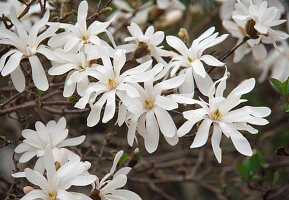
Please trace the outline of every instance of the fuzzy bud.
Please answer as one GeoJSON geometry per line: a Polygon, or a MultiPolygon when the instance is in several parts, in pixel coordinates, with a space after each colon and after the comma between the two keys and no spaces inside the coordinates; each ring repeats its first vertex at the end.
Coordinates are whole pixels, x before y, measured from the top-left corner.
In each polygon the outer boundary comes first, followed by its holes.
{"type": "Polygon", "coordinates": [[[187,30],[184,28],[180,28],[179,32],[178,33],[178,37],[180,38],[185,42],[187,42],[189,38],[189,36],[187,30]]]}

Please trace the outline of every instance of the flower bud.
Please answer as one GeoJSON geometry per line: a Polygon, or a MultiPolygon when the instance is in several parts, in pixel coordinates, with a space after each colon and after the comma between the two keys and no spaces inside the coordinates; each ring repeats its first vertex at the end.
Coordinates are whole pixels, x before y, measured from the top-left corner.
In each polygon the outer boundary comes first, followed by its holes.
{"type": "Polygon", "coordinates": [[[187,42],[189,38],[189,36],[187,30],[184,28],[180,28],[179,32],[178,33],[178,37],[180,38],[185,42],[187,42]]]}

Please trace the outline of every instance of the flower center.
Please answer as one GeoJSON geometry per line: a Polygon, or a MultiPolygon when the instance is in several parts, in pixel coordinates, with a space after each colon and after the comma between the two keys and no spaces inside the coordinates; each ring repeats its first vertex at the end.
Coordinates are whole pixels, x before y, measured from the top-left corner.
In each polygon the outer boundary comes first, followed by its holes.
{"type": "Polygon", "coordinates": [[[84,43],[84,44],[88,44],[89,43],[88,38],[87,36],[83,35],[81,38],[84,43]]]}
{"type": "Polygon", "coordinates": [[[50,192],[48,195],[48,199],[51,200],[56,200],[56,198],[57,194],[54,192],[50,192]]]}
{"type": "Polygon", "coordinates": [[[191,58],[192,57],[187,57],[188,61],[191,63],[192,63],[196,60],[191,58]]]}
{"type": "Polygon", "coordinates": [[[24,51],[27,56],[30,56],[34,55],[32,48],[27,44],[25,50],[24,51]]]}
{"type": "Polygon", "coordinates": [[[118,84],[117,83],[114,79],[109,78],[107,84],[110,90],[111,89],[115,89],[116,88],[118,84]]]}
{"type": "Polygon", "coordinates": [[[211,113],[211,117],[215,120],[220,120],[222,118],[222,114],[218,108],[217,110],[215,110],[211,113]]]}
{"type": "Polygon", "coordinates": [[[154,105],[152,100],[145,100],[145,108],[149,110],[153,108],[154,105]]]}

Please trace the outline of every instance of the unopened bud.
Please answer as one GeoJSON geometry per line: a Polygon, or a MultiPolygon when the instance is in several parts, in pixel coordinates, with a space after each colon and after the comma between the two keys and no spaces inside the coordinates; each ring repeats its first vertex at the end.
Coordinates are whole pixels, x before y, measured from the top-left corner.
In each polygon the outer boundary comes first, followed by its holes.
{"type": "Polygon", "coordinates": [[[148,44],[144,42],[139,42],[138,46],[134,53],[133,57],[137,59],[149,54],[150,54],[150,51],[148,47],[148,44]]]}
{"type": "Polygon", "coordinates": [[[26,186],[23,188],[23,192],[26,194],[27,194],[33,190],[34,190],[34,188],[30,186],[26,186]]]}
{"type": "Polygon", "coordinates": [[[226,79],[230,79],[231,74],[228,70],[227,75],[228,78],[226,79]]]}
{"type": "Polygon", "coordinates": [[[189,38],[189,36],[187,30],[184,28],[180,28],[179,32],[178,33],[179,38],[180,38],[185,42],[187,42],[189,38]]]}
{"type": "Polygon", "coordinates": [[[190,13],[194,14],[192,15],[197,15],[201,14],[201,9],[199,5],[193,4],[195,5],[190,5],[189,8],[190,13]]]}
{"type": "Polygon", "coordinates": [[[151,20],[153,21],[157,20],[160,16],[164,14],[164,10],[160,9],[156,6],[155,6],[151,9],[150,14],[151,20]]]}

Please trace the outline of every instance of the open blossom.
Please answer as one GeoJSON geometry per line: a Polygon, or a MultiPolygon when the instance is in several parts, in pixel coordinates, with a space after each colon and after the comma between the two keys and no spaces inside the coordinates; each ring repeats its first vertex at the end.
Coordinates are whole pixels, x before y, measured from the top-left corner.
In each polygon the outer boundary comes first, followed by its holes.
{"type": "Polygon", "coordinates": [[[226,39],[228,35],[226,34],[222,35],[218,37],[218,33],[214,33],[215,29],[214,27],[209,29],[196,39],[193,42],[190,48],[187,47],[182,40],[174,36],[167,36],[166,39],[168,44],[179,52],[181,55],[174,56],[170,64],[173,67],[171,71],[171,76],[174,76],[179,70],[179,74],[185,74],[186,78],[184,82],[180,87],[181,93],[185,94],[194,95],[194,80],[198,88],[205,96],[208,93],[209,89],[213,82],[208,74],[205,69],[202,61],[211,66],[224,66],[225,64],[214,57],[207,54],[203,55],[203,52],[207,49],[220,43],[226,39]]]}
{"type": "MultiPolygon", "coordinates": [[[[87,47],[84,50],[77,53],[71,52],[59,52],[55,51],[55,55],[57,62],[53,62],[53,67],[49,69],[48,73],[51,75],[61,75],[69,72],[66,78],[64,86],[63,96],[67,97],[72,96],[76,88],[78,95],[83,96],[90,82],[89,79],[89,74],[95,70],[99,66],[95,62],[96,58],[89,56],[87,52],[91,52],[91,49],[87,47]]],[[[96,53],[96,55],[100,53],[96,53]]]]}
{"type": "Polygon", "coordinates": [[[130,172],[131,168],[130,167],[126,167],[119,169],[116,173],[115,171],[118,163],[123,154],[123,151],[119,151],[116,155],[114,159],[113,164],[109,173],[104,176],[100,181],[98,177],[95,182],[94,184],[93,182],[92,192],[90,196],[95,199],[108,200],[140,200],[142,199],[135,193],[131,191],[124,189],[120,189],[125,185],[127,181],[127,177],[126,175],[130,172]],[[112,175],[113,175],[112,179],[108,180],[112,175]]]}
{"type": "Polygon", "coordinates": [[[289,60],[289,47],[287,42],[283,41],[279,46],[278,44],[278,49],[272,49],[269,53],[268,55],[262,62],[258,63],[257,67],[262,70],[262,73],[258,80],[259,82],[263,82],[267,77],[267,76],[270,70],[271,72],[270,78],[271,77],[277,79],[283,82],[287,80],[289,76],[289,64],[288,66],[289,60]]]}
{"type": "MultiPolygon", "coordinates": [[[[1,1],[0,4],[0,17],[3,14],[8,17],[10,17],[10,11],[11,7],[14,7],[16,11],[17,16],[19,16],[23,11],[26,7],[26,5],[22,3],[17,0],[9,0],[5,1],[1,1]]],[[[32,5],[31,5],[27,13],[21,19],[21,21],[24,25],[26,30],[29,31],[34,23],[40,20],[39,16],[35,15],[36,14],[41,12],[41,8],[39,5],[35,4],[34,4],[32,5]]],[[[52,8],[49,3],[49,1],[46,1],[46,9],[50,9],[52,8]]],[[[43,4],[45,2],[42,0],[43,4]]]]}
{"type": "Polygon", "coordinates": [[[237,44],[240,44],[245,38],[249,38],[242,46],[235,51],[234,58],[234,62],[239,62],[244,56],[252,51],[254,56],[258,60],[263,60],[267,55],[267,51],[264,44],[275,44],[276,41],[281,41],[287,39],[289,36],[287,33],[277,30],[271,28],[277,26],[287,21],[280,19],[281,13],[278,8],[273,6],[269,7],[267,1],[250,1],[248,5],[245,0],[244,2],[239,0],[235,7],[236,9],[233,13],[232,19],[233,17],[234,22],[230,21],[223,21],[223,25],[232,35],[234,37],[238,38],[237,44]]]}
{"type": "Polygon", "coordinates": [[[144,82],[144,88],[137,84],[136,83],[135,88],[139,91],[140,95],[139,97],[134,99],[134,103],[138,105],[136,106],[138,110],[134,112],[126,113],[124,108],[120,107],[123,113],[119,113],[119,119],[118,121],[121,125],[121,119],[126,119],[128,127],[128,135],[127,137],[129,146],[132,146],[134,141],[136,138],[136,131],[144,138],[144,142],[146,150],[150,153],[154,152],[157,149],[159,141],[159,129],[164,136],[167,142],[171,145],[175,145],[178,143],[177,130],[176,126],[171,116],[168,111],[178,108],[177,99],[176,101],[172,95],[165,96],[161,94],[166,90],[173,89],[179,87],[183,82],[185,77],[186,76],[182,75],[177,77],[163,81],[154,85],[152,80],[144,82]]]}
{"type": "Polygon", "coordinates": [[[55,164],[50,146],[45,149],[44,158],[44,164],[46,172],[46,177],[37,171],[32,170],[28,168],[25,169],[25,176],[29,182],[39,187],[39,189],[34,189],[26,194],[21,200],[65,200],[69,199],[82,200],[92,200],[87,196],[80,193],[66,191],[73,185],[76,186],[84,186],[88,185],[92,183],[96,180],[96,176],[85,173],[87,170],[85,164],[76,160],[68,162],[64,166],[59,167],[55,164]]]}
{"type": "Polygon", "coordinates": [[[8,30],[4,27],[0,27],[1,32],[0,35],[0,44],[10,45],[14,47],[1,57],[0,62],[0,69],[3,76],[11,75],[12,82],[17,90],[21,93],[25,88],[25,78],[20,66],[21,59],[28,58],[31,66],[32,72],[32,78],[36,87],[39,89],[44,91],[48,89],[49,85],[45,72],[41,63],[39,59],[36,54],[40,53],[50,59],[53,55],[47,50],[46,46],[39,44],[44,40],[49,37],[53,36],[58,29],[58,25],[54,25],[50,27],[45,31],[39,35],[37,35],[41,29],[47,24],[49,17],[49,11],[46,12],[41,20],[35,23],[29,32],[26,31],[23,23],[18,20],[16,14],[14,7],[11,7],[10,14],[10,18],[16,29],[16,31],[12,31],[8,30]]]}
{"type": "MultiPolygon", "coordinates": [[[[59,157],[61,152],[57,151],[58,150],[54,151],[55,148],[60,150],[64,147],[71,146],[75,146],[81,144],[84,140],[86,136],[81,136],[73,138],[66,139],[68,135],[68,129],[66,129],[66,121],[64,117],[61,117],[58,122],[54,121],[49,121],[46,126],[41,122],[39,121],[35,123],[35,127],[36,131],[29,129],[25,129],[21,132],[24,138],[23,143],[19,144],[15,149],[15,153],[24,153],[20,156],[19,163],[25,163],[32,159],[36,155],[38,158],[34,167],[34,169],[42,173],[44,172],[44,164],[43,158],[44,152],[48,144],[52,149],[54,154],[59,157]]],[[[68,150],[67,155],[68,159],[72,159],[78,156],[68,150]]]]}
{"type": "MultiPolygon", "coordinates": [[[[229,20],[232,16],[233,10],[234,10],[234,6],[237,1],[238,0],[214,0],[221,3],[220,14],[221,19],[225,20],[229,20]]],[[[281,13],[283,13],[285,12],[285,8],[279,0],[267,0],[269,6],[273,6],[278,8],[281,13]]],[[[263,1],[264,0],[254,0],[254,3],[260,5],[263,1]]],[[[249,0],[243,0],[241,1],[247,5],[249,5],[249,0]]]]}
{"type": "Polygon", "coordinates": [[[157,62],[164,64],[166,64],[162,57],[166,57],[170,55],[169,51],[163,49],[163,46],[159,46],[163,41],[165,36],[164,32],[160,31],[154,32],[154,27],[152,26],[148,27],[144,34],[139,26],[136,23],[132,22],[130,26],[128,26],[129,33],[133,36],[125,38],[126,43],[127,42],[131,42],[130,44],[124,45],[119,46],[119,48],[123,48],[128,52],[126,53],[133,52],[134,52],[134,58],[136,58],[141,63],[145,61],[150,60],[152,56],[153,57],[155,58],[157,62]]]}
{"type": "Polygon", "coordinates": [[[104,115],[101,122],[105,123],[112,119],[115,113],[116,109],[116,96],[118,96],[122,102],[126,104],[126,100],[128,95],[131,99],[140,96],[138,92],[132,85],[131,83],[142,82],[154,75],[154,71],[150,70],[146,71],[151,65],[153,61],[148,61],[136,67],[126,71],[121,74],[121,71],[126,61],[125,51],[120,49],[115,52],[113,59],[113,64],[108,56],[108,52],[103,51],[103,54],[107,54],[102,59],[104,66],[99,66],[95,72],[92,76],[96,78],[98,82],[91,83],[86,91],[84,96],[76,103],[75,107],[82,109],[86,106],[87,103],[90,103],[91,111],[88,117],[87,122],[87,126],[95,126],[99,121],[102,108],[106,102],[104,111],[104,115]],[[96,98],[101,95],[101,96],[97,101],[96,98]]]}
{"type": "Polygon", "coordinates": [[[181,137],[189,133],[197,122],[202,121],[199,127],[193,142],[190,148],[195,148],[203,146],[207,142],[209,135],[211,125],[213,125],[213,131],[211,141],[214,153],[219,163],[221,163],[222,153],[221,155],[220,140],[221,142],[222,132],[226,137],[231,139],[236,149],[242,154],[248,156],[252,156],[252,150],[250,144],[240,131],[247,131],[253,134],[259,133],[257,132],[259,131],[248,124],[259,125],[265,125],[269,122],[263,117],[267,117],[272,111],[266,107],[256,107],[246,106],[233,110],[232,109],[241,103],[247,101],[241,98],[242,95],[250,92],[254,88],[255,82],[254,78],[249,79],[244,81],[238,86],[226,97],[222,96],[226,86],[226,77],[221,79],[219,84],[215,90],[215,85],[212,86],[208,95],[209,99],[208,103],[203,101],[195,102],[202,107],[195,110],[185,111],[183,114],[184,118],[188,120],[178,129],[178,136],[181,137]]]}
{"type": "Polygon", "coordinates": [[[87,29],[87,23],[86,21],[88,9],[88,5],[87,1],[81,1],[78,8],[77,22],[76,25],[60,23],[60,27],[65,29],[65,32],[60,33],[51,38],[47,44],[53,48],[63,48],[66,52],[74,49],[75,47],[77,50],[85,44],[91,43],[97,45],[106,45],[109,49],[109,45],[105,41],[100,39],[97,35],[103,32],[106,32],[111,40],[112,38],[106,28],[110,25],[110,21],[103,23],[95,20],[87,29]]]}

